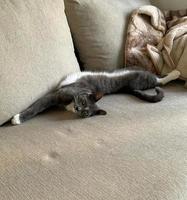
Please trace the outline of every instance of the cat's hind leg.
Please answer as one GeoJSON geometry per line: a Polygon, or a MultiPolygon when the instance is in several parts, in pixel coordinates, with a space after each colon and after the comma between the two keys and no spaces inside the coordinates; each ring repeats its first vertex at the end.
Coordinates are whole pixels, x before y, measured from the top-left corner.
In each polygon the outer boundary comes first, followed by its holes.
{"type": "Polygon", "coordinates": [[[40,113],[46,109],[57,104],[57,98],[55,94],[49,94],[43,97],[38,100],[25,110],[22,112],[16,115],[12,118],[11,123],[14,125],[18,125],[30,119],[35,116],[39,113],[40,113]]]}
{"type": "Polygon", "coordinates": [[[171,72],[166,76],[162,78],[157,78],[157,81],[158,85],[165,85],[170,82],[179,78],[181,73],[177,70],[174,70],[171,72]]]}

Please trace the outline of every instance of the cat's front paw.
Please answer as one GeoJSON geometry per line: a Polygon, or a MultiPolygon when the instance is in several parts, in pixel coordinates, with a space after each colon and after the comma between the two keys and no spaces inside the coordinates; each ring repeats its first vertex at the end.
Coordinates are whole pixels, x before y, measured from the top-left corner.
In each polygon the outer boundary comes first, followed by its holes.
{"type": "Polygon", "coordinates": [[[12,119],[11,122],[13,125],[20,125],[21,123],[20,114],[15,115],[12,119]]]}

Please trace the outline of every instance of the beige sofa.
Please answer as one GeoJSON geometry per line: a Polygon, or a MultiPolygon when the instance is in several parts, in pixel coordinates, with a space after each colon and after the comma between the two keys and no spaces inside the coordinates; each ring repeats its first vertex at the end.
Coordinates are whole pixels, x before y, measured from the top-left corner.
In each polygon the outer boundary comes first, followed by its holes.
{"type": "Polygon", "coordinates": [[[181,82],[174,82],[165,87],[165,97],[163,101],[156,104],[152,104],[141,101],[134,97],[127,95],[114,95],[103,98],[98,104],[108,111],[108,115],[84,119],[80,119],[73,114],[57,109],[52,109],[19,126],[12,126],[8,123],[0,128],[0,200],[117,200],[187,200],[187,97],[186,90],[181,82]]]}

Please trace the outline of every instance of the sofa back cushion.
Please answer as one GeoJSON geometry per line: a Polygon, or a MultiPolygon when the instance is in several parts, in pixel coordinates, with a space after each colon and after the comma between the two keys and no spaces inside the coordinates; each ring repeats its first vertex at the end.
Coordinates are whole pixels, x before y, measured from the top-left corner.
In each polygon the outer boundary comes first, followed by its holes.
{"type": "Polygon", "coordinates": [[[149,4],[149,0],[83,0],[65,0],[66,11],[67,17],[72,33],[76,48],[77,48],[81,63],[82,63],[84,68],[88,70],[93,70],[114,69],[123,67],[124,47],[126,27],[128,20],[128,15],[133,9],[145,4],[149,4]]]}
{"type": "Polygon", "coordinates": [[[151,3],[156,6],[157,6],[161,9],[166,10],[173,10],[186,9],[187,7],[187,1],[185,0],[176,0],[178,1],[174,0],[151,0],[151,3]]]}
{"type": "Polygon", "coordinates": [[[0,125],[12,117],[12,115],[18,113],[27,107],[41,96],[53,88],[62,78],[64,76],[71,72],[79,71],[79,66],[74,53],[74,49],[67,20],[64,11],[64,4],[62,0],[2,0],[0,3],[0,125]]]}

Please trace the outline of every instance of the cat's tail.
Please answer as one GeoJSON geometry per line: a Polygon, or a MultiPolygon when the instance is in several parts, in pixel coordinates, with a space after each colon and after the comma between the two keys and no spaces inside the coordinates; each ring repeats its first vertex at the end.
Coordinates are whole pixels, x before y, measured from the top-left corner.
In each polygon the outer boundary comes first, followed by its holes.
{"type": "Polygon", "coordinates": [[[160,87],[156,87],[155,89],[156,93],[155,95],[148,94],[141,90],[136,90],[132,91],[132,94],[137,97],[143,100],[154,103],[158,102],[162,100],[164,96],[164,92],[163,91],[160,87]]]}

